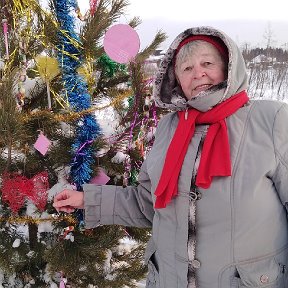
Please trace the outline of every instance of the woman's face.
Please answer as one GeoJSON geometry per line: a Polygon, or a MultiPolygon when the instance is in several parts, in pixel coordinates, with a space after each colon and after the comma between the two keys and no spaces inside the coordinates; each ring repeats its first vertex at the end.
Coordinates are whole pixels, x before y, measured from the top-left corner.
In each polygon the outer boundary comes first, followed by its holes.
{"type": "Polygon", "coordinates": [[[200,92],[206,90],[214,85],[216,85],[222,82],[226,79],[225,70],[225,64],[219,52],[211,43],[203,42],[195,47],[192,54],[189,55],[183,62],[176,66],[175,72],[179,83],[185,96],[189,100],[196,96],[200,92]]]}

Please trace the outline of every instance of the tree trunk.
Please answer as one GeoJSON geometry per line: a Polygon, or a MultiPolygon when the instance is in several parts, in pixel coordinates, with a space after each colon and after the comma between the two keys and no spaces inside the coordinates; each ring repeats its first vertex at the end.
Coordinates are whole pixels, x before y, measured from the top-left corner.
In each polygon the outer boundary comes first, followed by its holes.
{"type": "Polygon", "coordinates": [[[31,250],[34,250],[35,249],[38,242],[37,234],[38,232],[38,225],[34,223],[30,223],[28,224],[29,238],[29,246],[31,250]]]}

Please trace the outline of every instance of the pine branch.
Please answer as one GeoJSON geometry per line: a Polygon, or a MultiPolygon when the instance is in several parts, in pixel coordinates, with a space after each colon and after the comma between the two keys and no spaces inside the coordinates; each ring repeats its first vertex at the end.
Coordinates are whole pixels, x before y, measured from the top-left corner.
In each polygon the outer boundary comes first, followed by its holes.
{"type": "Polygon", "coordinates": [[[129,21],[128,25],[129,25],[133,28],[135,28],[141,24],[142,22],[142,21],[139,17],[135,17],[129,21]]]}
{"type": "Polygon", "coordinates": [[[43,44],[44,48],[50,47],[48,46],[53,47],[57,46],[59,40],[58,39],[57,33],[59,32],[57,23],[55,13],[54,14],[55,9],[53,9],[53,2],[54,1],[50,0],[49,5],[51,13],[47,13],[46,11],[43,11],[41,7],[36,7],[38,8],[34,10],[37,16],[39,25],[40,26],[42,27],[41,34],[39,34],[43,37],[41,37],[43,44]]]}
{"type": "Polygon", "coordinates": [[[159,31],[158,31],[153,40],[151,44],[142,50],[143,51],[139,53],[136,58],[136,61],[140,61],[141,62],[148,58],[159,46],[160,44],[166,40],[168,36],[163,32],[161,30],[159,31]]]}
{"type": "Polygon", "coordinates": [[[93,98],[99,97],[97,96],[102,93],[108,94],[107,93],[107,89],[115,87],[119,84],[124,83],[128,81],[130,77],[128,74],[122,74],[120,75],[115,77],[109,78],[100,77],[99,82],[98,80],[97,85],[94,93],[93,94],[93,98]]]}
{"type": "Polygon", "coordinates": [[[23,127],[20,121],[20,114],[17,109],[16,102],[13,91],[15,75],[16,70],[12,71],[14,72],[6,73],[5,77],[0,85],[0,136],[1,134],[0,143],[0,147],[7,147],[8,155],[6,169],[8,169],[12,162],[12,150],[15,143],[23,133],[23,127]]]}
{"type": "Polygon", "coordinates": [[[81,40],[83,44],[83,50],[86,55],[92,56],[95,58],[100,57],[103,52],[103,48],[101,47],[100,42],[104,34],[111,24],[121,16],[128,3],[126,0],[112,0],[111,8],[109,9],[110,0],[100,0],[95,13],[92,17],[88,17],[87,21],[81,30],[81,40]]]}

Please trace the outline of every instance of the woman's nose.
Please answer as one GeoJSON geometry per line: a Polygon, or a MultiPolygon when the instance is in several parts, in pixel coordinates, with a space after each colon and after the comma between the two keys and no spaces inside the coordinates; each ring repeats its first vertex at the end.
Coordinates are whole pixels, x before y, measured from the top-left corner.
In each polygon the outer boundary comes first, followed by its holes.
{"type": "Polygon", "coordinates": [[[198,79],[204,77],[202,76],[206,76],[206,74],[204,70],[202,69],[204,68],[198,67],[194,67],[194,75],[193,75],[195,79],[198,79]]]}

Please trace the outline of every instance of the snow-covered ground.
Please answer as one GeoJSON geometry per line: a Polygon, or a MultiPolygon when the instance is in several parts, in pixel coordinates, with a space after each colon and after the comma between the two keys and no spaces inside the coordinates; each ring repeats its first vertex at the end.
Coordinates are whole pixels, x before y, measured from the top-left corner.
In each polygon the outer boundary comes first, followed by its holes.
{"type": "Polygon", "coordinates": [[[136,287],[143,288],[145,287],[145,280],[143,280],[137,283],[139,285],[136,287]]]}

